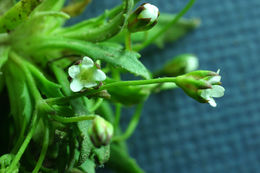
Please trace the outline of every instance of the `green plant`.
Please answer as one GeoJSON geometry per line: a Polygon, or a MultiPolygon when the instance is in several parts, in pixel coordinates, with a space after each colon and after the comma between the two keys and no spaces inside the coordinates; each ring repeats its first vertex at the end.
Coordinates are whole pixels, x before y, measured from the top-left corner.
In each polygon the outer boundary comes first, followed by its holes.
{"type": "Polygon", "coordinates": [[[196,0],[191,0],[177,15],[161,14],[159,18],[158,10],[155,6],[144,4],[132,13],[134,6],[138,0],[125,0],[118,6],[95,18],[90,19],[71,26],[64,26],[65,21],[83,11],[89,0],[79,0],[64,7],[64,0],[22,0],[16,3],[15,1],[1,0],[0,5],[0,92],[4,107],[1,116],[5,119],[1,123],[3,133],[1,137],[5,142],[1,145],[0,172],[67,172],[75,173],[86,172],[95,172],[96,167],[108,161],[108,166],[118,172],[143,172],[134,159],[129,156],[125,142],[134,131],[137,125],[142,111],[143,103],[151,94],[168,89],[173,89],[179,86],[191,97],[201,102],[208,102],[213,106],[217,106],[212,97],[221,97],[224,93],[224,88],[220,86],[220,77],[218,73],[207,71],[194,71],[198,64],[196,57],[190,54],[184,54],[167,63],[159,72],[151,73],[139,60],[141,55],[137,52],[152,44],[162,47],[164,43],[176,40],[198,26],[198,19],[185,19],[181,18],[190,8],[196,0]],[[125,133],[120,130],[120,123],[121,109],[125,106],[135,106],[136,110],[125,133]],[[129,72],[144,79],[126,81],[121,80],[121,73],[129,72]],[[147,17],[152,11],[152,18],[147,17]],[[115,113],[111,107],[115,106],[115,113]],[[125,43],[125,47],[121,44],[125,43]],[[10,110],[6,108],[10,106],[10,110]]]}

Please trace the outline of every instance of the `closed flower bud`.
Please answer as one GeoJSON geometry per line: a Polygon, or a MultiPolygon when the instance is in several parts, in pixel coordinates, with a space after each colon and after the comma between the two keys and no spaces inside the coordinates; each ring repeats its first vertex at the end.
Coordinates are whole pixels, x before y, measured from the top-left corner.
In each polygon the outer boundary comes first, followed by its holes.
{"type": "Polygon", "coordinates": [[[224,94],[225,89],[221,86],[220,85],[221,76],[219,75],[219,71],[218,69],[217,73],[211,71],[207,71],[199,70],[201,71],[196,71],[185,74],[186,75],[178,76],[176,79],[176,83],[179,87],[183,89],[186,94],[198,101],[202,103],[209,103],[212,107],[216,107],[217,105],[213,97],[222,97],[224,94]]]}
{"type": "Polygon", "coordinates": [[[197,69],[199,65],[199,64],[198,60],[196,56],[192,54],[182,54],[174,58],[166,63],[163,68],[154,75],[155,77],[166,76],[173,77],[178,76],[183,74],[188,73],[197,69]]]}
{"type": "Polygon", "coordinates": [[[157,24],[157,22],[159,15],[159,11],[157,7],[148,3],[144,3],[135,10],[130,16],[128,20],[128,28],[129,32],[133,32],[144,31],[151,29],[153,26],[157,24]]]}
{"type": "Polygon", "coordinates": [[[111,139],[113,135],[113,127],[109,122],[105,120],[101,117],[100,116],[96,116],[92,123],[92,125],[90,129],[89,128],[88,133],[93,144],[95,146],[98,148],[102,146],[105,146],[109,144],[111,139]]]}

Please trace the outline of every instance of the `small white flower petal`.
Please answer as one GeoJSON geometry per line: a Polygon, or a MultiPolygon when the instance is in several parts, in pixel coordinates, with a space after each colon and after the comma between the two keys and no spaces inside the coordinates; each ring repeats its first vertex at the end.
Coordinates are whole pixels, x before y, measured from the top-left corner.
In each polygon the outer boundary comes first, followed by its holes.
{"type": "Polygon", "coordinates": [[[86,56],[84,57],[83,58],[82,63],[81,63],[84,69],[85,68],[90,68],[94,66],[94,63],[91,58],[90,58],[86,56]]]}
{"type": "Polygon", "coordinates": [[[102,70],[98,69],[96,70],[95,71],[93,75],[94,80],[97,81],[104,81],[106,79],[106,75],[102,70]]]}
{"type": "Polygon", "coordinates": [[[208,80],[208,81],[210,84],[219,83],[221,80],[221,76],[213,76],[213,77],[208,80]]]}
{"type": "Polygon", "coordinates": [[[210,88],[209,95],[212,97],[220,97],[224,96],[225,89],[223,88],[225,87],[223,87],[219,85],[213,85],[211,90],[210,88]]]}
{"type": "Polygon", "coordinates": [[[219,74],[220,73],[220,69],[218,69],[216,73],[219,74]]]}
{"type": "Polygon", "coordinates": [[[208,101],[208,102],[212,107],[216,107],[217,105],[214,99],[212,98],[211,97],[208,101]]]}
{"type": "Polygon", "coordinates": [[[149,18],[151,19],[150,22],[154,22],[158,17],[159,13],[159,11],[157,7],[151,4],[147,3],[144,5],[144,9],[145,8],[139,15],[138,18],[149,18]]]}
{"type": "Polygon", "coordinates": [[[200,95],[200,96],[206,100],[209,100],[210,96],[210,94],[209,96],[210,91],[208,91],[212,89],[204,89],[204,91],[203,89],[200,95]]]}
{"type": "Polygon", "coordinates": [[[78,91],[82,90],[83,86],[84,87],[82,83],[81,84],[80,80],[76,79],[73,79],[70,85],[70,89],[74,92],[80,92],[78,91]]]}
{"type": "Polygon", "coordinates": [[[71,78],[75,78],[80,72],[80,69],[78,65],[74,65],[70,67],[69,66],[68,73],[71,78]]]}
{"type": "Polygon", "coordinates": [[[98,85],[96,82],[86,82],[88,83],[84,83],[84,87],[86,88],[90,88],[94,87],[98,85]]]}

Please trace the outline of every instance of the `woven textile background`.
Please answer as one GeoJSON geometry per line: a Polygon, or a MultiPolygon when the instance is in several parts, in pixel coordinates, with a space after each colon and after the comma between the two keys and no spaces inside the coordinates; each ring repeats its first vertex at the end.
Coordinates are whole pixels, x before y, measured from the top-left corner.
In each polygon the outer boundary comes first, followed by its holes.
{"type": "MultiPolygon", "coordinates": [[[[217,100],[218,108],[212,108],[206,104],[200,104],[187,96],[179,89],[154,95],[148,99],[136,133],[128,140],[129,148],[132,155],[146,172],[151,173],[228,173],[255,173],[260,172],[260,61],[260,0],[198,0],[185,17],[199,17],[202,21],[202,26],[176,43],[167,44],[164,51],[153,47],[142,52],[143,56],[142,61],[149,69],[156,70],[165,62],[172,57],[181,53],[194,53],[199,57],[201,69],[216,71],[220,67],[223,85],[226,89],[225,96],[217,100]]],[[[119,0],[94,0],[83,15],[75,21],[101,14],[105,8],[110,8],[122,1],[119,0]]],[[[150,2],[158,6],[161,12],[175,13],[183,8],[187,0],[151,0],[150,2]]],[[[129,120],[127,113],[125,119],[129,120]]]]}

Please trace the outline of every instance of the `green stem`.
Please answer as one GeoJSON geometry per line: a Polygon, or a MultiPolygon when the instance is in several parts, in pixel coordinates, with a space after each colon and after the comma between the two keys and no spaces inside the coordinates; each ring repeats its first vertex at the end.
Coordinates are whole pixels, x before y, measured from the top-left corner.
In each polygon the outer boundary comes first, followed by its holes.
{"type": "Polygon", "coordinates": [[[114,126],[114,130],[117,131],[118,127],[120,122],[121,112],[122,105],[118,103],[117,105],[116,103],[115,117],[114,126]]]}
{"type": "Polygon", "coordinates": [[[192,7],[196,0],[190,0],[184,8],[178,13],[176,17],[166,25],[159,31],[149,39],[145,41],[140,45],[136,46],[137,47],[133,49],[136,51],[139,51],[143,49],[150,44],[156,39],[164,33],[172,26],[177,23],[180,18],[189,11],[190,8],[192,7]]]}
{"type": "Polygon", "coordinates": [[[33,117],[30,130],[27,135],[24,141],[14,158],[9,167],[7,171],[7,173],[12,173],[14,168],[15,168],[21,158],[29,143],[30,142],[36,128],[37,122],[36,124],[37,120],[37,116],[38,112],[37,108],[36,108],[33,114],[33,117]]]}
{"type": "Polygon", "coordinates": [[[90,112],[95,112],[99,107],[102,103],[103,102],[103,98],[98,98],[95,104],[89,111],[90,112]]]}
{"type": "Polygon", "coordinates": [[[43,141],[42,148],[39,159],[38,160],[34,169],[32,173],[38,173],[40,169],[42,166],[42,164],[44,160],[48,147],[49,143],[49,128],[47,128],[49,127],[45,128],[45,133],[43,141]]]}
{"type": "Polygon", "coordinates": [[[127,129],[124,134],[123,134],[119,136],[115,136],[112,140],[112,141],[116,141],[117,142],[122,141],[127,139],[132,135],[136,128],[138,124],[141,114],[143,106],[143,103],[138,105],[134,114],[129,124],[127,129]]]}
{"type": "Polygon", "coordinates": [[[57,104],[66,103],[72,100],[73,99],[78,98],[83,96],[87,96],[95,94],[103,90],[114,87],[129,86],[144,85],[158,83],[171,82],[175,82],[176,77],[163,77],[165,78],[150,79],[146,80],[142,80],[124,81],[120,81],[107,84],[102,86],[98,89],[94,89],[88,90],[84,92],[77,93],[73,95],[65,97],[58,97],[54,98],[46,99],[46,103],[51,104],[57,104]]]}
{"type": "Polygon", "coordinates": [[[131,40],[131,33],[127,30],[126,29],[125,38],[125,44],[126,50],[132,51],[132,48],[131,43],[132,45],[131,40]]]}
{"type": "Polygon", "coordinates": [[[51,116],[53,119],[62,123],[72,123],[82,121],[88,120],[92,120],[98,115],[92,114],[90,115],[85,116],[71,117],[64,117],[57,115],[51,115],[51,116]]]}

